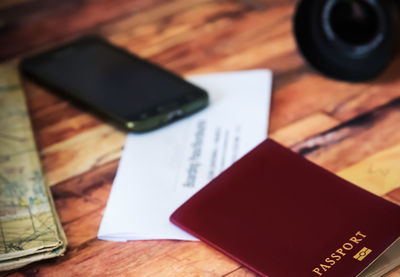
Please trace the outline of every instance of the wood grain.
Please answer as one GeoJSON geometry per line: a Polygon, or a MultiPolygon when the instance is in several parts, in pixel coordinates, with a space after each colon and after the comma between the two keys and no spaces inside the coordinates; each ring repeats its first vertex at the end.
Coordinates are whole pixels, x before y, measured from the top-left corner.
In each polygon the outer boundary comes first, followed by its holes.
{"type": "Polygon", "coordinates": [[[338,175],[356,184],[369,191],[378,195],[384,195],[393,191],[394,192],[400,185],[400,172],[399,168],[400,156],[400,145],[396,145],[396,146],[385,149],[364,159],[356,164],[338,172],[338,175]]]}
{"type": "MultiPolygon", "coordinates": [[[[85,34],[98,34],[118,45],[182,75],[257,68],[271,68],[274,73],[274,78],[270,125],[270,136],[322,166],[394,202],[400,203],[400,158],[398,154],[400,143],[400,79],[397,74],[400,69],[399,56],[381,77],[366,83],[352,84],[328,79],[318,74],[306,64],[297,51],[292,32],[292,20],[296,0],[174,0],[170,1],[152,0],[133,1],[129,0],[78,0],[64,1],[38,0],[4,0],[0,5],[0,60],[16,63],[23,57],[70,40],[85,34]]],[[[61,258],[34,264],[15,272],[11,276],[209,276],[249,277],[256,275],[228,258],[200,242],[193,243],[174,241],[143,241],[122,243],[102,241],[96,238],[97,232],[117,168],[126,135],[47,90],[24,78],[24,84],[35,134],[45,172],[55,199],[55,203],[70,244],[67,253],[61,258]]],[[[400,276],[400,269],[387,275],[391,277],[400,276]]]]}

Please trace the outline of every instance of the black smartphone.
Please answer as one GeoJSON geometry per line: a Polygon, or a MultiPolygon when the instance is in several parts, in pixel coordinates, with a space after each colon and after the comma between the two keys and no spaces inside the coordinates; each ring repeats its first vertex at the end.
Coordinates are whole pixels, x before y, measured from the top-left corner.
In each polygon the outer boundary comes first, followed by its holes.
{"type": "Polygon", "coordinates": [[[113,121],[125,129],[136,132],[145,132],[169,123],[177,119],[193,113],[207,106],[209,100],[208,95],[204,90],[186,81],[180,77],[160,67],[129,52],[115,46],[100,37],[87,37],[55,49],[24,59],[20,64],[20,70],[29,77],[54,91],[58,92],[82,106],[89,108],[96,113],[113,121]]]}

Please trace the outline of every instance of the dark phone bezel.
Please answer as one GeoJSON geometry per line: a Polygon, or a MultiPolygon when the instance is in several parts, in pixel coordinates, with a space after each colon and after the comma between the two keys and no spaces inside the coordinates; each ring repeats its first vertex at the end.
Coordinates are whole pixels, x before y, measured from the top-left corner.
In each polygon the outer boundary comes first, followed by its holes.
{"type": "Polygon", "coordinates": [[[141,132],[149,131],[170,123],[195,112],[207,106],[209,102],[208,94],[202,89],[188,82],[182,78],[152,62],[141,58],[136,55],[114,45],[99,37],[91,36],[78,39],[69,43],[24,59],[19,63],[19,68],[22,73],[38,83],[50,89],[54,92],[73,102],[82,108],[86,108],[103,119],[109,119],[120,127],[128,131],[141,132]],[[50,58],[54,54],[67,48],[77,49],[81,46],[88,43],[101,43],[113,51],[117,51],[125,56],[134,62],[139,62],[154,69],[161,74],[165,75],[180,82],[185,82],[191,89],[183,96],[167,102],[160,105],[156,105],[149,109],[126,117],[121,116],[115,112],[109,112],[94,104],[76,97],[76,93],[58,85],[56,79],[49,79],[36,73],[35,70],[29,67],[34,67],[35,62],[50,58]]]}

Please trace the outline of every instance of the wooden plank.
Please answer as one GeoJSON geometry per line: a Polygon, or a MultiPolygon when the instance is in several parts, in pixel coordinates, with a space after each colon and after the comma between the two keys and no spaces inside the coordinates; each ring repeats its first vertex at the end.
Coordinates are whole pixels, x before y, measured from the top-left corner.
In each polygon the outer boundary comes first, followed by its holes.
{"type": "Polygon", "coordinates": [[[316,112],[329,112],[340,103],[345,102],[359,94],[367,88],[368,84],[352,84],[330,80],[324,77],[312,74],[307,74],[300,77],[294,82],[282,87],[279,92],[274,94],[272,111],[271,115],[272,119],[270,128],[271,132],[275,132],[276,130],[294,122],[301,118],[307,117],[316,112]]]}
{"type": "Polygon", "coordinates": [[[347,180],[369,191],[378,195],[383,195],[399,187],[400,187],[400,144],[381,151],[366,158],[352,166],[338,172],[338,175],[347,180]]]}
{"type": "Polygon", "coordinates": [[[86,243],[79,248],[70,249],[65,256],[51,262],[43,262],[32,265],[23,270],[24,274],[31,274],[36,271],[36,276],[96,276],[100,275],[113,276],[117,275],[142,276],[222,276],[236,269],[238,265],[227,257],[199,242],[148,241],[119,243],[94,240],[86,243]]]}
{"type": "Polygon", "coordinates": [[[340,123],[339,121],[323,113],[316,113],[295,122],[278,130],[270,135],[271,138],[284,145],[289,147],[304,140],[313,135],[321,133],[327,130],[332,128],[340,123]]]}
{"type": "Polygon", "coordinates": [[[108,125],[102,125],[68,139],[45,148],[40,151],[41,158],[44,169],[49,185],[53,185],[101,165],[119,158],[125,141],[126,134],[123,133],[108,125]]]}
{"type": "MultiPolygon", "coordinates": [[[[113,161],[103,165],[69,179],[65,182],[59,183],[51,187],[56,207],[61,221],[64,227],[69,223],[78,220],[80,217],[89,221],[96,220],[94,216],[85,216],[97,212],[100,217],[105,207],[111,187],[118,165],[118,161],[113,161]],[[81,207],[81,209],[77,209],[76,207],[81,207]]],[[[95,238],[95,234],[90,239],[95,238]]],[[[75,234],[79,236],[79,232],[75,234]]]]}
{"type": "Polygon", "coordinates": [[[366,113],[318,135],[312,137],[292,147],[292,149],[307,156],[311,160],[333,172],[337,172],[350,166],[380,151],[398,144],[400,140],[400,130],[392,127],[396,126],[400,119],[400,98],[399,98],[370,112],[366,113]]]}
{"type": "MultiPolygon", "coordinates": [[[[393,70],[383,75],[373,82],[354,84],[326,79],[325,77],[307,73],[303,68],[303,75],[297,73],[294,77],[290,77],[289,81],[294,79],[296,82],[288,82],[287,75],[280,76],[273,82],[279,82],[282,77],[283,85],[278,83],[279,92],[274,95],[273,102],[274,104],[271,115],[272,119],[270,129],[272,132],[311,114],[322,111],[342,122],[347,121],[359,115],[373,110],[392,101],[400,96],[400,91],[397,89],[400,84],[398,79],[392,79],[396,71],[393,70]],[[392,80],[386,82],[387,79],[392,80]],[[291,100],[296,99],[296,101],[291,100]]],[[[400,67],[400,56],[394,60],[395,68],[400,67]]]]}
{"type": "Polygon", "coordinates": [[[3,10],[7,8],[7,9],[14,6],[19,5],[23,3],[29,2],[30,1],[34,1],[32,0],[4,0],[0,2],[0,10],[3,10]]]}
{"type": "MultiPolygon", "coordinates": [[[[179,73],[193,73],[223,71],[254,67],[254,62],[259,63],[261,57],[273,57],[276,52],[282,53],[288,47],[292,52],[295,48],[294,42],[291,38],[290,44],[286,43],[291,26],[290,17],[292,10],[292,5],[286,4],[273,6],[269,9],[262,12],[250,11],[242,6],[226,1],[222,1],[218,3],[212,1],[190,8],[179,8],[179,12],[169,15],[168,20],[168,28],[163,28],[165,22],[164,18],[169,10],[165,6],[162,13],[156,10],[147,15],[152,19],[151,23],[144,24],[145,19],[137,16],[107,26],[102,29],[102,33],[109,37],[113,42],[143,56],[151,59],[179,73]],[[129,35],[124,32],[129,28],[129,35]],[[257,51],[263,55],[256,55],[257,51]]],[[[168,8],[173,7],[171,3],[168,8]]]]}
{"type": "Polygon", "coordinates": [[[0,18],[2,18],[2,28],[0,28],[0,60],[5,60],[23,52],[25,53],[29,52],[34,48],[42,47],[49,43],[51,44],[58,40],[66,40],[91,31],[92,28],[128,14],[144,12],[147,9],[153,7],[162,3],[163,1],[152,0],[142,1],[118,0],[112,1],[100,0],[96,1],[84,0],[74,0],[58,2],[46,0],[38,0],[28,2],[23,5],[18,5],[9,9],[0,10],[0,18]]]}
{"type": "Polygon", "coordinates": [[[41,111],[43,109],[50,109],[54,106],[64,101],[61,98],[54,94],[49,92],[49,90],[36,84],[28,79],[24,76],[21,76],[22,81],[24,88],[27,104],[29,108],[31,119],[36,126],[42,122],[45,118],[36,117],[36,113],[41,111]]]}
{"type": "Polygon", "coordinates": [[[327,112],[332,116],[342,121],[346,121],[357,116],[358,115],[372,110],[388,103],[394,99],[400,97],[400,92],[398,88],[400,84],[400,80],[395,76],[400,69],[400,58],[396,58],[393,62],[389,69],[380,77],[372,82],[368,83],[368,86],[358,94],[353,97],[351,97],[344,102],[338,103],[327,112]]]}
{"type": "Polygon", "coordinates": [[[390,273],[386,276],[384,277],[400,277],[400,270],[398,266],[396,271],[395,269],[395,271],[390,273]]]}
{"type": "Polygon", "coordinates": [[[180,247],[168,252],[161,256],[129,271],[133,276],[141,276],[145,277],[158,276],[211,276],[222,276],[236,269],[239,265],[231,259],[200,242],[188,242],[180,247]],[[210,264],[210,258],[214,261],[210,264]]]}
{"type": "Polygon", "coordinates": [[[399,187],[395,189],[386,194],[385,197],[386,198],[391,201],[400,205],[400,187],[399,187]]]}

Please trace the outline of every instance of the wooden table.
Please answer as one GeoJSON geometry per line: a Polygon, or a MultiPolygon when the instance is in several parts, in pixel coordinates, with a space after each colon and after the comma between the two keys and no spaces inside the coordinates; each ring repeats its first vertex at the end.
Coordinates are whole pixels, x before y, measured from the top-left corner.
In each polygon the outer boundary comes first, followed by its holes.
{"type": "MultiPolygon", "coordinates": [[[[42,0],[2,0],[0,4],[0,60],[16,63],[21,57],[89,33],[100,34],[116,44],[162,65],[182,75],[269,67],[274,73],[274,81],[269,135],[327,169],[333,171],[365,188],[396,202],[400,202],[400,166],[400,58],[396,59],[389,69],[379,78],[369,83],[351,84],[324,78],[309,67],[298,53],[292,34],[292,20],[295,0],[244,0],[240,1],[184,0],[136,0],[74,0],[64,1],[42,0]]],[[[141,241],[124,243],[100,241],[96,236],[124,143],[126,135],[42,88],[24,81],[28,103],[43,166],[54,196],[57,209],[70,244],[65,256],[27,266],[11,276],[91,276],[95,275],[166,276],[256,276],[243,267],[200,242],[160,241],[141,241]]],[[[400,276],[399,270],[389,276],[400,276]]]]}

